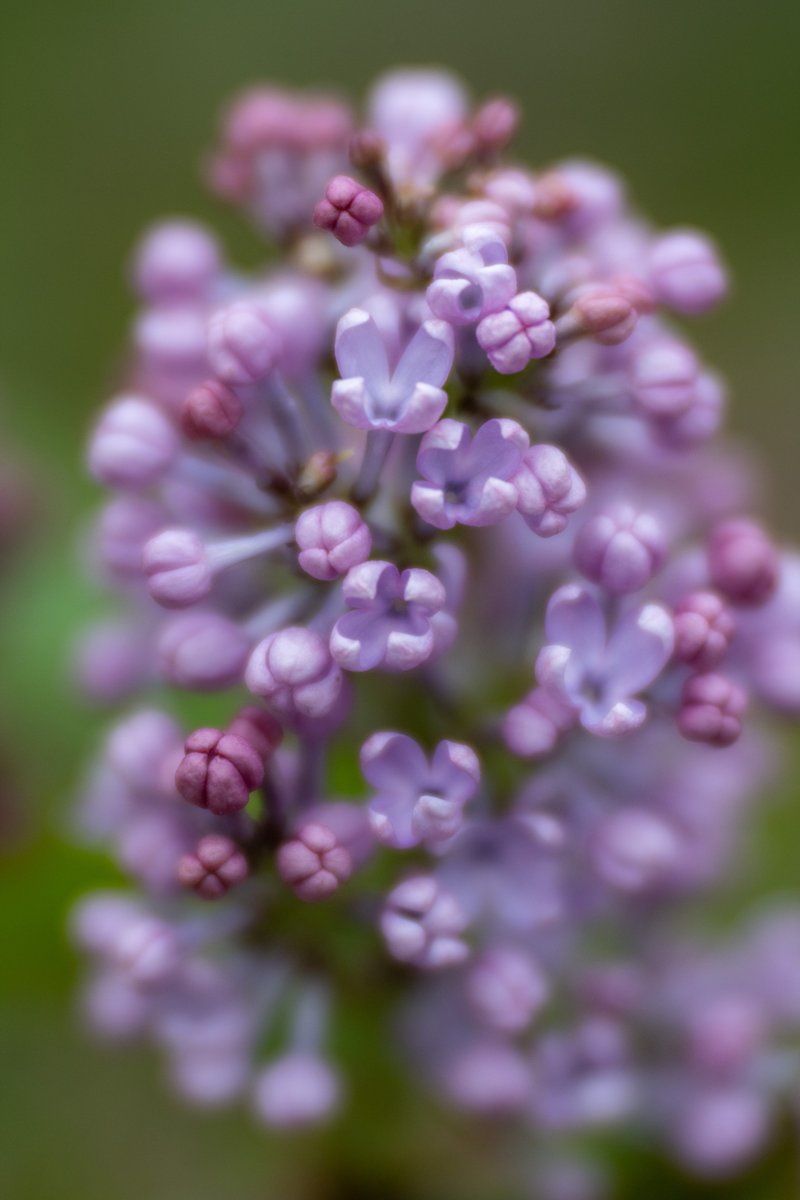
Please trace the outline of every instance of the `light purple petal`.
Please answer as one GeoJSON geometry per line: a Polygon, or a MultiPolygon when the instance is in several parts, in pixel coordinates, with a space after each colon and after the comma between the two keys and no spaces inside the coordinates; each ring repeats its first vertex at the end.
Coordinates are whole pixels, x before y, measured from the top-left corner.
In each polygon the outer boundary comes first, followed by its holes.
{"type": "Polygon", "coordinates": [[[466,451],[470,444],[470,432],[467,424],[451,419],[443,419],[427,432],[421,441],[417,457],[417,468],[427,481],[443,485],[454,479],[453,466],[455,461],[461,462],[460,451],[466,451]]]}
{"type": "Polygon", "coordinates": [[[430,657],[434,648],[434,634],[430,623],[426,621],[425,626],[421,631],[414,631],[410,625],[398,626],[390,630],[386,639],[386,646],[384,658],[385,665],[389,668],[403,671],[417,668],[430,657]]]}
{"type": "Polygon", "coordinates": [[[619,700],[609,708],[600,710],[590,707],[582,712],[580,718],[581,724],[590,732],[598,736],[613,738],[625,735],[640,727],[645,721],[647,713],[646,707],[640,700],[619,700]]]}
{"type": "Polygon", "coordinates": [[[466,803],[475,793],[480,781],[480,763],[474,751],[469,745],[445,740],[437,746],[433,756],[428,787],[461,804],[466,803]]]}
{"type": "Polygon", "coordinates": [[[341,666],[351,671],[361,671],[372,670],[384,662],[388,639],[392,631],[392,626],[386,618],[370,609],[359,611],[351,611],[339,618],[332,630],[330,640],[330,652],[335,661],[341,666]]]}
{"type": "Polygon", "coordinates": [[[391,429],[399,433],[412,434],[425,433],[438,421],[447,404],[447,394],[441,388],[422,382],[416,385],[408,398],[400,408],[397,416],[391,419],[375,419],[370,427],[391,429]]]}
{"type": "Polygon", "coordinates": [[[343,581],[343,593],[346,603],[352,608],[370,608],[388,592],[396,595],[399,591],[399,573],[393,564],[383,560],[370,560],[354,567],[349,570],[343,581]]]}
{"type": "Polygon", "coordinates": [[[440,389],[449,376],[454,354],[454,339],[452,329],[443,321],[433,320],[426,322],[420,327],[403,353],[392,378],[392,387],[402,394],[411,395],[418,383],[424,383],[440,389]]]}
{"type": "Polygon", "coordinates": [[[456,517],[452,505],[447,504],[444,492],[440,486],[433,484],[417,481],[412,486],[410,498],[412,506],[423,520],[437,528],[444,530],[452,529],[456,522],[456,517]]]}
{"type": "Polygon", "coordinates": [[[606,653],[606,693],[610,700],[622,699],[636,694],[650,685],[661,672],[671,657],[674,644],[673,620],[666,609],[656,604],[648,604],[622,617],[611,634],[606,653]]]}
{"type": "Polygon", "coordinates": [[[364,310],[354,308],[344,315],[338,323],[335,342],[336,361],[343,379],[362,377],[368,390],[385,387],[389,379],[389,365],[383,340],[374,319],[364,310]]]}
{"type": "Polygon", "coordinates": [[[418,743],[407,735],[391,731],[374,733],[363,745],[360,752],[360,766],[365,779],[379,792],[417,796],[422,788],[428,772],[428,764],[424,753],[418,743]]]}
{"type": "Polygon", "coordinates": [[[422,836],[413,826],[414,798],[399,793],[387,792],[377,796],[370,802],[368,810],[370,828],[376,839],[385,845],[398,849],[408,849],[418,844],[422,836]]]}
{"type": "Polygon", "coordinates": [[[570,647],[582,662],[600,654],[604,646],[606,633],[604,616],[597,600],[588,590],[576,584],[568,584],[557,590],[548,603],[545,622],[546,636],[550,643],[570,647]]]}
{"type": "Polygon", "coordinates": [[[367,411],[367,395],[363,378],[356,377],[335,381],[332,387],[331,398],[331,404],[343,421],[355,428],[370,429],[375,426],[367,411]]]}

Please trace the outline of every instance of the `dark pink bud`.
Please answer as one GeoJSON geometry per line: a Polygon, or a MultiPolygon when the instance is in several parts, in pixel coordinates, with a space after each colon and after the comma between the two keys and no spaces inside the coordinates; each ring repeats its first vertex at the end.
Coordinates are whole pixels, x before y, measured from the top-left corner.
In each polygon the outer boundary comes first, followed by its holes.
{"type": "Polygon", "coordinates": [[[481,106],[473,117],[472,131],[478,150],[492,152],[502,150],[511,140],[515,134],[519,119],[518,107],[507,97],[498,97],[488,101],[481,106]]]}
{"type": "Polygon", "coordinates": [[[228,436],[239,423],[242,413],[242,404],[235,392],[226,384],[218,380],[207,380],[192,391],[185,400],[181,413],[181,424],[184,434],[192,440],[212,439],[222,439],[228,436]]]}
{"type": "Polygon", "coordinates": [[[344,245],[350,247],[360,244],[366,237],[371,227],[379,221],[383,214],[383,203],[377,194],[349,176],[337,175],[327,185],[325,196],[314,209],[313,219],[316,226],[329,231],[344,245]]]}
{"type": "Polygon", "coordinates": [[[764,529],[756,522],[745,519],[735,519],[721,523],[712,532],[708,546],[708,559],[711,581],[732,603],[749,606],[760,606],[772,596],[777,584],[780,564],[778,551],[764,529]]]}
{"type": "Polygon", "coordinates": [[[277,856],[278,871],[300,899],[311,902],[325,899],[338,889],[351,875],[353,868],[351,855],[331,828],[316,822],[310,822],[301,828],[295,837],[281,846],[277,856]]]}
{"type": "Polygon", "coordinates": [[[261,785],[264,775],[264,761],[255,748],[242,737],[212,728],[201,728],[191,734],[185,744],[185,754],[176,772],[175,780],[178,791],[187,801],[199,807],[206,808],[218,815],[224,815],[239,811],[247,805],[250,793],[261,785]]]}
{"type": "Polygon", "coordinates": [[[743,688],[723,675],[711,673],[692,676],[684,685],[677,721],[680,733],[688,739],[722,747],[730,745],[737,740],[741,731],[741,717],[747,705],[747,696],[743,688]]]}
{"type": "Polygon", "coordinates": [[[250,705],[242,708],[228,726],[227,733],[243,739],[256,751],[264,764],[268,762],[283,739],[283,730],[277,719],[265,710],[254,705],[250,705]]]}
{"type": "Polygon", "coordinates": [[[678,660],[702,671],[706,671],[718,665],[725,656],[735,627],[735,621],[730,611],[716,594],[711,592],[696,592],[684,598],[676,607],[674,612],[675,656],[678,660]]]}
{"type": "Polygon", "coordinates": [[[219,835],[208,835],[199,842],[194,852],[183,856],[179,861],[177,869],[177,880],[183,886],[193,890],[204,899],[212,900],[220,898],[247,876],[249,869],[246,857],[230,838],[219,835]]]}

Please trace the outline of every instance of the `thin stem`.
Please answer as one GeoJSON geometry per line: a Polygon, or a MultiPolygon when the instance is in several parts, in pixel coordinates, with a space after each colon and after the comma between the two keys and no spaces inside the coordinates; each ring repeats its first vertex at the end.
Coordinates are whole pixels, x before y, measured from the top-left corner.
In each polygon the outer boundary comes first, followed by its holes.
{"type": "Polygon", "coordinates": [[[352,500],[361,505],[366,504],[376,489],[384,465],[395,436],[392,432],[384,430],[370,430],[367,435],[366,443],[359,473],[351,493],[352,500]]]}

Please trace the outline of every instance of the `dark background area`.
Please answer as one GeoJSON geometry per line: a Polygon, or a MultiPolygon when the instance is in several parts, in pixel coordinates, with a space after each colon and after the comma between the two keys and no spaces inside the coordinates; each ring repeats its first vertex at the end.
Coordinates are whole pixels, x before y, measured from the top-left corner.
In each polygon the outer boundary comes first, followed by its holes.
{"type": "MultiPolygon", "coordinates": [[[[477,96],[508,91],[525,108],[519,154],[534,163],[584,153],[613,164],[628,178],[636,202],[659,224],[693,223],[714,232],[730,264],[737,287],[729,304],[693,329],[701,350],[731,382],[733,429],[757,444],[767,465],[770,517],[782,532],[800,541],[798,320],[800,140],[800,7],[791,0],[754,4],[720,0],[568,0],[562,3],[311,0],[270,4],[253,0],[34,0],[26,4],[5,0],[0,20],[0,435],[35,464],[40,498],[38,528],[0,600],[0,753],[16,758],[21,827],[0,862],[0,1124],[3,1129],[0,1192],[13,1200],[163,1200],[322,1196],[326,1142],[275,1142],[253,1128],[242,1113],[210,1119],[185,1112],[163,1092],[154,1061],[138,1054],[106,1054],[87,1042],[79,1028],[72,999],[76,969],[62,931],[69,899],[109,875],[103,863],[70,847],[66,823],[81,764],[103,719],[78,705],[63,674],[67,640],[103,603],[80,577],[79,526],[98,496],[82,473],[82,448],[91,415],[104,398],[132,307],[123,276],[126,257],[140,229],[158,216],[183,212],[211,220],[240,261],[253,264],[261,252],[256,239],[203,192],[199,169],[220,105],[231,92],[260,79],[303,85],[331,84],[360,95],[376,73],[398,63],[442,63],[465,75],[477,96]]],[[[780,796],[765,804],[749,859],[735,890],[800,892],[798,777],[790,744],[780,796]]],[[[787,1200],[800,1194],[789,1133],[766,1166],[740,1186],[724,1185],[715,1195],[787,1200]]],[[[400,1176],[414,1149],[391,1146],[391,1130],[366,1127],[348,1131],[369,1161],[395,1154],[400,1176]]],[[[688,1186],[638,1158],[631,1168],[636,1194],[695,1195],[688,1186]]],[[[462,1150],[458,1129],[440,1129],[416,1159],[456,1163],[462,1150]]],[[[505,1200],[476,1175],[474,1191],[453,1191],[461,1199],[505,1200]]]]}

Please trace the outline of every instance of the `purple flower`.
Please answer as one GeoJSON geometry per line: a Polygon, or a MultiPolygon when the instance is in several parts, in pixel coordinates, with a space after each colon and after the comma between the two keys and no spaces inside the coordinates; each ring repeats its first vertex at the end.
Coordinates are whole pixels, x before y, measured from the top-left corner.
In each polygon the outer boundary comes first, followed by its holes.
{"type": "Polygon", "coordinates": [[[517,506],[529,528],[542,537],[551,537],[563,531],[570,515],[582,506],[586,498],[586,488],[582,478],[563,452],[556,446],[537,444],[528,449],[513,480],[517,493],[517,506]]]}
{"type": "Polygon", "coordinates": [[[211,900],[219,899],[247,876],[249,870],[247,860],[241,851],[231,839],[220,835],[212,834],[201,839],[194,852],[181,858],[177,867],[177,878],[182,885],[195,891],[201,898],[211,900]]]}
{"type": "Polygon", "coordinates": [[[488,357],[493,367],[501,374],[514,374],[524,369],[531,360],[545,357],[552,352],[556,341],[555,327],[550,318],[550,310],[546,301],[535,292],[519,292],[505,307],[484,317],[480,322],[476,330],[477,341],[488,357]]]}
{"type": "Polygon", "coordinates": [[[464,231],[462,248],[446,253],[439,258],[434,269],[434,282],[427,288],[426,297],[429,307],[435,316],[456,326],[473,324],[490,314],[505,308],[517,291],[516,273],[508,263],[507,249],[503,240],[489,227],[474,225],[464,231]]]}
{"type": "Polygon", "coordinates": [[[336,662],[350,671],[368,671],[380,666],[396,670],[412,670],[429,658],[434,648],[433,618],[445,608],[446,592],[440,581],[426,569],[410,568],[402,572],[390,562],[373,560],[352,568],[344,579],[343,594],[350,611],[336,621],[330,640],[331,653],[336,662]]]}
{"type": "Polygon", "coordinates": [[[395,369],[391,372],[383,338],[373,318],[363,310],[355,308],[350,310],[338,323],[334,352],[342,378],[334,383],[331,397],[333,406],[345,422],[357,428],[379,430],[410,434],[426,432],[438,420],[447,402],[447,394],[442,390],[451,369],[454,351],[453,335],[449,325],[441,321],[427,321],[418,330],[403,352],[395,369]]]}
{"type": "Polygon", "coordinates": [[[518,494],[514,479],[529,444],[528,435],[517,422],[505,418],[486,421],[472,436],[468,425],[446,418],[428,432],[422,440],[417,457],[417,467],[426,482],[415,481],[411,493],[411,503],[425,521],[439,529],[450,529],[456,524],[483,526],[494,524],[510,514],[517,504],[518,494]]]}
{"type": "Polygon", "coordinates": [[[373,734],[362,747],[360,757],[362,773],[377,793],[369,803],[371,829],[379,840],[396,848],[408,848],[422,841],[437,842],[451,837],[461,826],[463,807],[474,796],[480,781],[480,765],[474,752],[468,745],[447,741],[440,742],[429,761],[416,741],[404,734],[389,732],[373,734]]]}
{"type": "Polygon", "coordinates": [[[213,372],[220,381],[232,386],[251,384],[263,379],[273,370],[278,357],[280,346],[271,322],[266,313],[256,304],[242,300],[216,313],[208,326],[208,345],[209,361],[213,372]]]}
{"type": "Polygon", "coordinates": [[[218,814],[226,814],[239,811],[247,805],[251,793],[262,784],[264,773],[264,761],[250,743],[240,736],[211,728],[202,728],[192,733],[185,743],[185,754],[176,771],[175,780],[178,791],[190,803],[218,814]]]}
{"type": "Polygon", "coordinates": [[[539,653],[535,670],[540,684],[571,704],[584,728],[599,736],[612,737],[627,733],[641,725],[646,717],[646,706],[635,696],[650,686],[666,666],[673,649],[673,624],[668,612],[658,604],[646,604],[623,615],[609,631],[600,605],[591,593],[579,585],[571,584],[561,588],[552,596],[547,608],[545,629],[548,643],[539,653]]]}
{"type": "Polygon", "coordinates": [[[353,866],[351,855],[332,829],[316,820],[304,824],[295,836],[280,847],[277,857],[277,865],[280,875],[300,899],[307,901],[317,901],[329,898],[352,874],[353,866]]]}
{"type": "Polygon", "coordinates": [[[302,1128],[329,1119],[341,1103],[341,1083],[330,1065],[317,1055],[306,1051],[296,1050],[285,1055],[262,1070],[255,1080],[253,1098],[256,1116],[266,1125],[280,1129],[302,1128]]]}
{"type": "Polygon", "coordinates": [[[549,996],[549,987],[540,967],[531,956],[511,946],[494,946],[483,953],[471,966],[467,984],[469,1000],[474,1010],[487,1026],[502,1033],[517,1034],[526,1029],[545,1004],[549,996]]]}
{"type": "Polygon", "coordinates": [[[133,267],[133,274],[136,290],[145,301],[162,304],[201,300],[206,298],[220,271],[220,255],[218,243],[212,234],[201,225],[190,220],[175,220],[160,223],[145,233],[136,249],[133,267]]]}
{"type": "Polygon", "coordinates": [[[153,403],[137,396],[122,396],[113,401],[101,417],[94,431],[89,450],[89,466],[92,473],[99,481],[114,487],[138,489],[148,487],[160,479],[175,459],[179,446],[177,432],[168,417],[153,403]]]}

